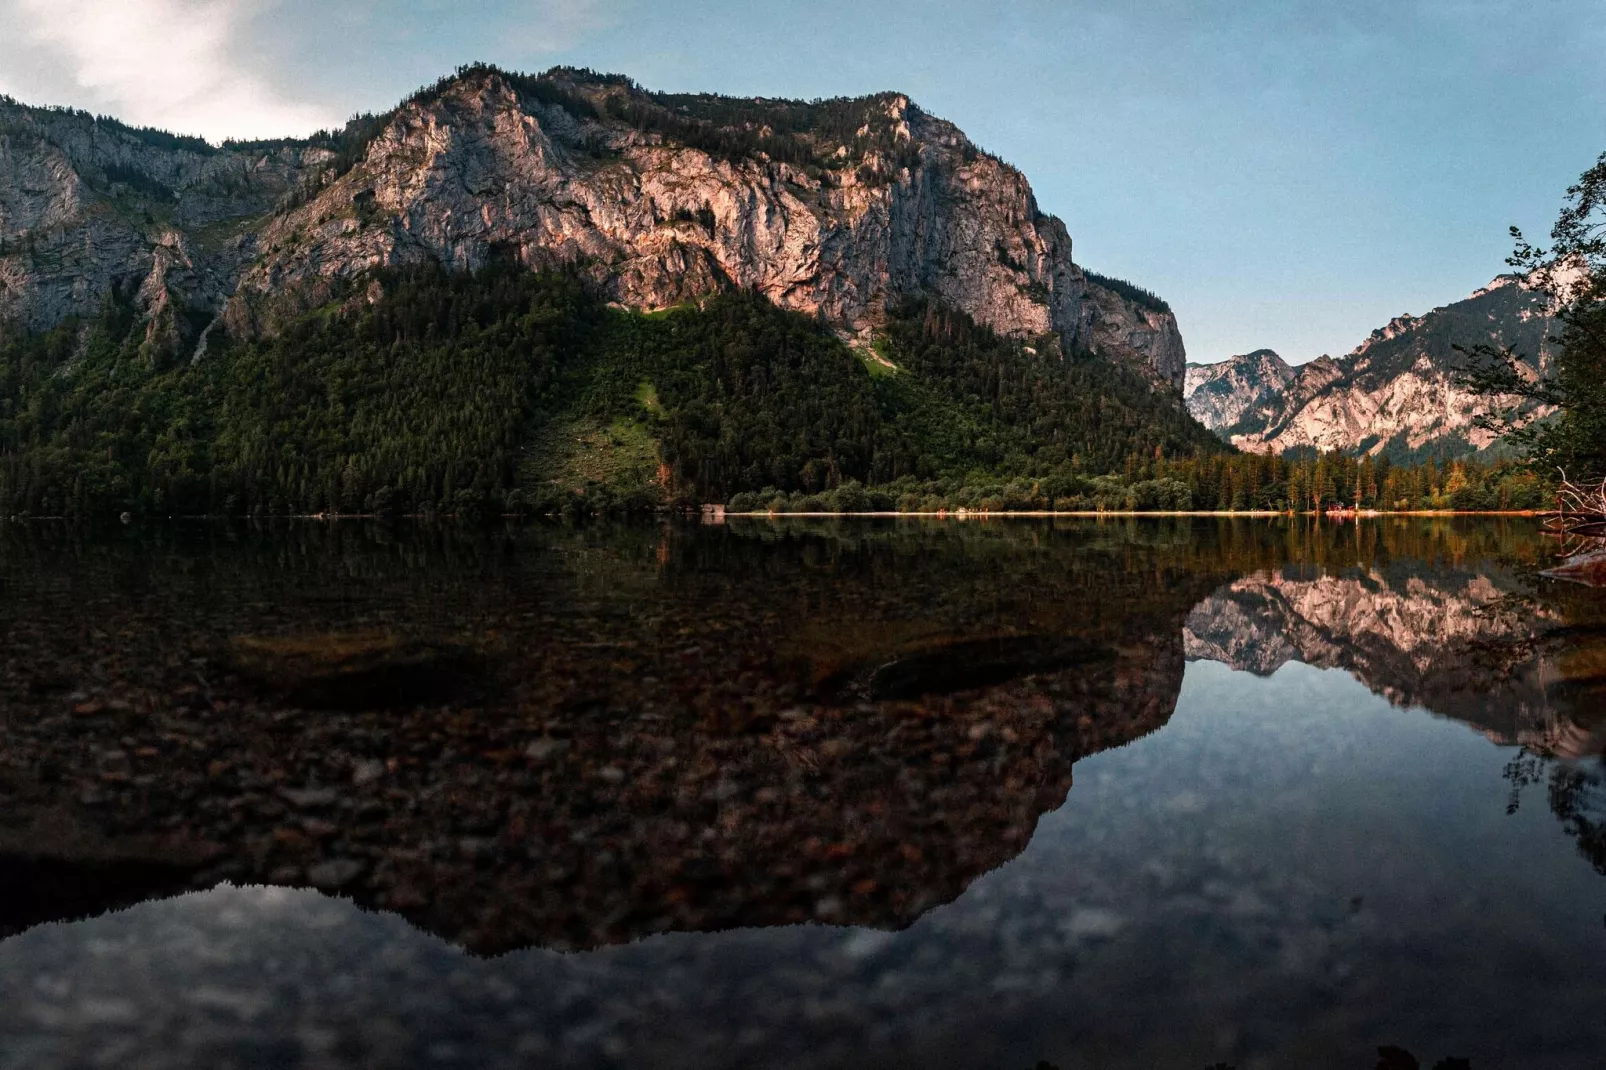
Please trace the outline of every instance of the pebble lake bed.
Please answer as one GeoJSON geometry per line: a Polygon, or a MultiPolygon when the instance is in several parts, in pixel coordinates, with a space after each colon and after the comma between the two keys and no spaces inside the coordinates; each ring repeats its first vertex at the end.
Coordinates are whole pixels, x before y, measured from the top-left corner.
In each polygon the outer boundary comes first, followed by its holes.
{"type": "Polygon", "coordinates": [[[541,525],[485,532],[410,524],[138,525],[101,534],[43,524],[0,528],[0,1068],[240,1066],[911,1067],[1372,1067],[1384,1045],[1480,1068],[1598,1066],[1606,974],[1606,592],[1540,576],[1554,562],[1537,520],[1515,517],[1023,519],[987,521],[730,517],[725,524],[541,525]]]}

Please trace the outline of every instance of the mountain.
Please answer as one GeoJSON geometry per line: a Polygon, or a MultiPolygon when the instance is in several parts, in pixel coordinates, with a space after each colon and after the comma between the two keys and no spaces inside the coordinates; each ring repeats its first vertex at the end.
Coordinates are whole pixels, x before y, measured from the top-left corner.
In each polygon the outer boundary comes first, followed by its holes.
{"type": "Polygon", "coordinates": [[[1262,351],[1215,365],[1189,366],[1186,395],[1191,413],[1223,438],[1246,451],[1280,453],[1302,449],[1381,455],[1405,462],[1428,456],[1466,456],[1494,445],[1495,435],[1474,425],[1477,417],[1489,409],[1488,401],[1469,392],[1458,380],[1468,367],[1468,357],[1456,348],[1483,345],[1509,348],[1524,356],[1533,375],[1548,373],[1555,351],[1548,338],[1557,327],[1546,298],[1528,289],[1518,276],[1503,276],[1466,298],[1420,316],[1402,315],[1376,331],[1346,356],[1336,359],[1324,356],[1280,376],[1262,351]]]}
{"type": "Polygon", "coordinates": [[[1170,309],[1136,288],[1101,285],[1072,262],[1072,242],[1062,222],[1040,212],[1025,177],[898,93],[811,103],[649,93],[623,78],[564,69],[531,78],[477,66],[416,95],[394,111],[306,141],[210,144],[132,128],[79,113],[0,104],[0,318],[38,329],[93,312],[119,286],[138,292],[141,308],[168,344],[191,346],[219,315],[236,334],[270,333],[328,300],[335,284],[381,269],[429,263],[466,271],[506,258],[531,268],[582,266],[616,301],[641,310],[664,309],[726,289],[754,289],[782,308],[817,316],[867,342],[889,300],[912,294],[932,297],[1003,335],[1026,339],[1055,334],[1067,349],[1092,350],[1180,390],[1185,351],[1170,309]]]}
{"type": "Polygon", "coordinates": [[[1185,379],[1185,395],[1190,412],[1208,428],[1214,430],[1234,426],[1252,409],[1272,402],[1284,392],[1296,377],[1294,370],[1273,350],[1261,349],[1214,364],[1187,364],[1185,379]]]}
{"type": "Polygon", "coordinates": [[[1222,447],[1182,406],[1184,347],[1170,308],[1150,291],[1078,267],[1064,223],[1041,212],[1023,175],[899,94],[808,102],[649,93],[623,77],[564,69],[532,76],[468,67],[387,112],[302,140],[212,144],[77,113],[0,101],[0,514],[291,512],[556,508],[573,495],[586,504],[721,500],[745,490],[815,495],[860,485],[888,488],[877,500],[1040,485],[1068,488],[1139,458],[1218,452],[1222,447]]]}
{"type": "Polygon", "coordinates": [[[50,329],[70,317],[94,316],[111,294],[135,295],[153,338],[193,341],[257,253],[255,229],[335,155],[307,143],[288,143],[259,151],[220,150],[199,139],[180,137],[63,109],[29,108],[0,96],[0,332],[50,329]]]}

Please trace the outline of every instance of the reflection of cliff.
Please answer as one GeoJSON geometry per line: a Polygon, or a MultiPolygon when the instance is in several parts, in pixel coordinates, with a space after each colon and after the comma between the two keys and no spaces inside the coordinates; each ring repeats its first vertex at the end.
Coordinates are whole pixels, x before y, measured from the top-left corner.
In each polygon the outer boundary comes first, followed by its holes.
{"type": "MultiPolygon", "coordinates": [[[[552,889],[538,876],[526,893],[541,904],[519,941],[580,946],[667,928],[701,930],[813,920],[890,927],[906,925],[932,906],[951,901],[975,878],[1024,850],[1040,815],[1064,802],[1074,760],[1162,727],[1175,705],[1184,666],[1180,642],[1161,634],[1131,646],[1089,645],[1079,663],[970,690],[950,691],[969,663],[994,682],[1009,663],[977,652],[970,641],[927,647],[863,664],[871,678],[903,665],[930,672],[939,693],[922,695],[918,676],[902,676],[914,693],[890,700],[806,701],[787,709],[681,727],[673,736],[609,740],[609,759],[622,774],[617,791],[598,791],[578,774],[589,761],[583,751],[553,777],[552,794],[563,799],[544,819],[584,831],[583,843],[604,842],[618,854],[617,872],[638,875],[627,901],[609,875],[552,889]]],[[[560,841],[549,850],[584,869],[591,852],[560,841]]]]}
{"type": "Polygon", "coordinates": [[[1570,656],[1555,638],[1567,629],[1560,609],[1517,596],[1517,582],[1497,570],[1461,571],[1422,564],[1412,568],[1354,569],[1333,573],[1291,569],[1261,573],[1226,586],[1198,605],[1188,617],[1184,643],[1189,659],[1218,661],[1240,670],[1267,676],[1288,661],[1345,670],[1396,705],[1417,705],[1464,721],[1503,742],[1531,744],[1562,755],[1600,750],[1599,727],[1574,716],[1590,712],[1577,704],[1565,667],[1570,656]]]}
{"type": "Polygon", "coordinates": [[[14,611],[0,628],[0,870],[25,876],[0,893],[0,933],[222,881],[318,886],[395,913],[476,951],[592,947],[658,932],[806,921],[901,927],[1024,849],[1041,814],[1064,801],[1074,760],[1163,726],[1181,689],[1183,616],[1216,581],[1161,569],[1121,569],[1000,539],[837,542],[800,537],[764,544],[711,532],[665,539],[651,529],[605,542],[584,532],[525,548],[512,567],[490,559],[413,571],[369,547],[309,547],[313,568],[298,572],[275,543],[263,560],[48,560],[3,575],[14,611]],[[84,590],[96,592],[93,614],[78,611],[84,590]]]}

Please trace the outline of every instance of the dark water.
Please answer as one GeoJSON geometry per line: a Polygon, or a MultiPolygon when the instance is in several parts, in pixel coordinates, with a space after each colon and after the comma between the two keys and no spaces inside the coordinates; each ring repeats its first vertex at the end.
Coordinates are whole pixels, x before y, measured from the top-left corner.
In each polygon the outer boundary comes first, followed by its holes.
{"type": "Polygon", "coordinates": [[[54,528],[0,528],[0,1068],[449,1066],[786,1067],[1374,1067],[1380,1045],[1484,1067],[1601,1067],[1606,1031],[1606,593],[1538,578],[1550,550],[1529,522],[1407,519],[1312,527],[1309,522],[803,523],[534,529],[496,535],[342,527],[132,530],[96,538],[54,528]]]}

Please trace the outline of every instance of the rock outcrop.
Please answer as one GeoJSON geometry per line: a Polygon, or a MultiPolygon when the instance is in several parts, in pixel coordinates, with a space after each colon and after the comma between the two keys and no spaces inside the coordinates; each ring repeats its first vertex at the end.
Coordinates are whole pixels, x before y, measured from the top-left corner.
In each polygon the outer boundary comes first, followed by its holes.
{"type": "Polygon", "coordinates": [[[415,96],[389,115],[318,142],[216,148],[71,114],[4,104],[0,117],[0,317],[37,328],[93,312],[109,291],[138,292],[142,309],[156,321],[171,310],[181,322],[169,333],[193,340],[221,310],[232,332],[272,332],[377,268],[429,263],[470,270],[498,260],[582,269],[626,306],[657,310],[733,287],[756,289],[784,308],[821,316],[849,337],[868,341],[890,301],[931,296],[1008,336],[1056,340],[1063,350],[1091,351],[1132,367],[1163,388],[1181,390],[1185,356],[1174,316],[1095,283],[1072,260],[1072,241],[1061,221],[1040,211],[1026,178],[899,94],[813,103],[649,94],[624,79],[562,69],[532,78],[477,67],[415,96]]]}
{"type": "Polygon", "coordinates": [[[1419,316],[1398,316],[1342,358],[1322,357],[1295,369],[1280,388],[1253,360],[1258,354],[1189,369],[1186,395],[1191,413],[1222,437],[1245,450],[1276,453],[1305,448],[1414,459],[1428,453],[1445,455],[1470,454],[1494,444],[1496,435],[1477,426],[1477,418],[1491,409],[1489,400],[1471,392],[1460,380],[1469,365],[1464,349],[1479,345],[1508,348],[1525,357],[1531,375],[1547,374],[1554,354],[1549,338],[1556,327],[1548,297],[1529,289],[1517,276],[1502,276],[1467,298],[1419,316]]]}
{"type": "Polygon", "coordinates": [[[197,333],[217,312],[255,252],[252,228],[294,189],[306,172],[326,162],[331,153],[308,146],[288,144],[255,152],[219,150],[198,139],[174,137],[69,110],[28,108],[0,97],[0,331],[10,324],[28,329],[50,328],[70,317],[95,315],[111,293],[134,297],[151,322],[150,339],[172,347],[197,333]]]}
{"type": "Polygon", "coordinates": [[[1284,393],[1296,377],[1295,371],[1273,350],[1261,349],[1214,364],[1190,364],[1186,366],[1185,395],[1190,412],[1206,427],[1216,431],[1234,426],[1252,409],[1272,402],[1284,393]]]}

